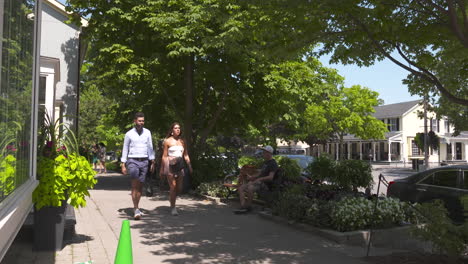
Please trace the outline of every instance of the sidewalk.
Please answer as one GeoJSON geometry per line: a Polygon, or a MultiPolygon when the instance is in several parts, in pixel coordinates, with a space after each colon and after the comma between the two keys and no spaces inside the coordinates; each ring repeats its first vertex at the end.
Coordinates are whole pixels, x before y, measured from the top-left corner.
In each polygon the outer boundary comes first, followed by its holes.
{"type": "MultiPolygon", "coordinates": [[[[32,263],[50,263],[65,264],[92,261],[92,263],[107,264],[113,263],[122,221],[130,218],[134,263],[311,263],[364,263],[362,259],[366,252],[366,248],[343,246],[287,226],[282,225],[262,219],[255,214],[241,215],[233,215],[232,210],[235,205],[217,204],[209,200],[195,198],[190,196],[183,196],[178,199],[179,216],[175,217],[170,215],[167,193],[156,192],[154,197],[142,197],[141,207],[144,214],[141,221],[133,221],[128,177],[118,174],[100,175],[95,189],[90,191],[91,195],[85,208],[76,209],[76,234],[73,240],[68,242],[62,251],[54,253],[34,252],[30,242],[16,241],[1,264],[32,263]]],[[[388,250],[372,249],[372,254],[390,254],[388,250]]]]}

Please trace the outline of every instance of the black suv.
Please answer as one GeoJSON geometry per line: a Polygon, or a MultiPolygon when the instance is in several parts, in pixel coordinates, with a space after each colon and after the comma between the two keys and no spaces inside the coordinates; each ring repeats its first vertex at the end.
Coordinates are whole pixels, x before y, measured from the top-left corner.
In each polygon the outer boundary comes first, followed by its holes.
{"type": "Polygon", "coordinates": [[[407,201],[420,203],[438,199],[443,200],[452,220],[459,222],[464,222],[464,210],[459,198],[468,194],[468,165],[455,165],[453,166],[445,166],[427,170],[410,176],[404,179],[400,179],[389,182],[387,192],[387,196],[396,197],[403,201],[407,201]]]}

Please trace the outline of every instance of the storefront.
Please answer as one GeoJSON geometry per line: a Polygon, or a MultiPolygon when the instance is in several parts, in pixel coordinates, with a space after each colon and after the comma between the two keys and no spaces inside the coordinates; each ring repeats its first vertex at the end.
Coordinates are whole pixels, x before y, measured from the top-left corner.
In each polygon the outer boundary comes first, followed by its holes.
{"type": "Polygon", "coordinates": [[[0,2],[0,35],[3,40],[0,44],[1,55],[0,60],[1,69],[0,82],[0,235],[0,261],[5,254],[32,207],[31,194],[37,184],[35,177],[37,114],[37,102],[39,43],[38,43],[40,28],[40,11],[40,1],[30,0],[5,0],[0,2]]]}

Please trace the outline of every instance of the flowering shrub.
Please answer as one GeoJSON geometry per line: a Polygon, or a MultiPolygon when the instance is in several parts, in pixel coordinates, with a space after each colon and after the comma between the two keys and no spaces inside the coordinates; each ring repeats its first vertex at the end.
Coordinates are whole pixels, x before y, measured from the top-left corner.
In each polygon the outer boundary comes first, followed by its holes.
{"type": "Polygon", "coordinates": [[[392,225],[398,225],[409,219],[406,213],[406,203],[401,202],[397,199],[389,198],[383,200],[379,200],[377,209],[374,216],[373,214],[374,210],[374,201],[372,201],[362,197],[354,197],[352,198],[344,199],[338,202],[334,203],[331,213],[331,224],[333,228],[339,231],[349,231],[368,228],[374,223],[374,227],[386,227],[392,225]]]}

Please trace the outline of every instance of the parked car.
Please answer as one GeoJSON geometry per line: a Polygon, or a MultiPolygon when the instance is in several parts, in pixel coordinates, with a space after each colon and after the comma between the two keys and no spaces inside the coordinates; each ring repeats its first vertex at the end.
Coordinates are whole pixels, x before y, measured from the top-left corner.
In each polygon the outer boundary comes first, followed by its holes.
{"type": "Polygon", "coordinates": [[[461,196],[468,195],[468,165],[455,165],[453,166],[445,166],[432,169],[417,173],[406,178],[390,181],[387,190],[387,196],[396,197],[403,201],[415,202],[419,203],[431,201],[437,199],[442,200],[449,212],[450,218],[457,222],[464,222],[464,209],[460,200],[461,196]]]}

